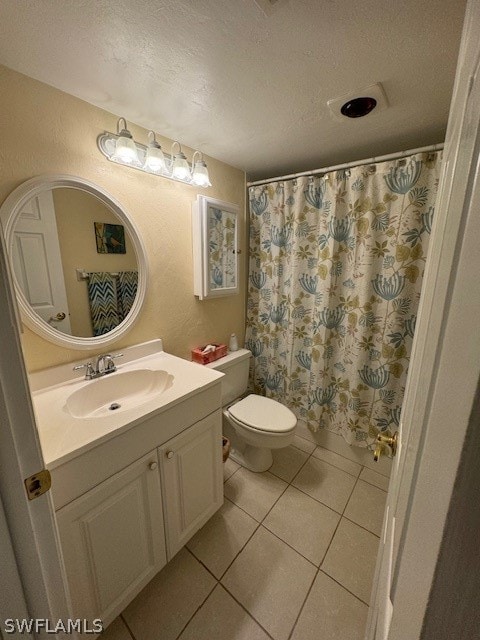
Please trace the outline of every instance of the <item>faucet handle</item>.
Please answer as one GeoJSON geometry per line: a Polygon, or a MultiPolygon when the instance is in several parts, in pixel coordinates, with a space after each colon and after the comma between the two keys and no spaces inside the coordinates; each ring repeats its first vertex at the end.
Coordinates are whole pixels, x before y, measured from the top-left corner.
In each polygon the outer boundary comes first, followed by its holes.
{"type": "Polygon", "coordinates": [[[84,368],[86,369],[85,375],[85,379],[90,379],[94,377],[95,373],[92,362],[88,362],[83,364],[74,366],[73,369],[75,371],[80,370],[84,368]]]}
{"type": "Polygon", "coordinates": [[[87,368],[92,366],[92,363],[90,362],[86,363],[84,363],[73,367],[72,370],[77,371],[75,370],[80,370],[84,368],[87,368]]]}
{"type": "Polygon", "coordinates": [[[124,354],[122,353],[119,353],[109,356],[113,359],[119,358],[124,356],[124,354]]]}

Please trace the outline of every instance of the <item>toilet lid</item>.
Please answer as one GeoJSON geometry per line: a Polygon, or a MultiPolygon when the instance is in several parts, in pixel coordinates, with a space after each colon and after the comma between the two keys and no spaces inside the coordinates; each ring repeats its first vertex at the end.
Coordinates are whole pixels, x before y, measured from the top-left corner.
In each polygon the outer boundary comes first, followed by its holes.
{"type": "Polygon", "coordinates": [[[257,395],[251,394],[229,408],[230,414],[238,421],[252,428],[267,432],[275,432],[279,433],[293,430],[297,422],[296,416],[287,407],[272,399],[257,395]]]}

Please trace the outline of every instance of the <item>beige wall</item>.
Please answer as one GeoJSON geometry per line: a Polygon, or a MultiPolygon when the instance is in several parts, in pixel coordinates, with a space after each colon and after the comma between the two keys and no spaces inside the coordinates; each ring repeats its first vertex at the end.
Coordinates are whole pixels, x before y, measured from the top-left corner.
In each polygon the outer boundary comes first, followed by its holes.
{"type": "Polygon", "coordinates": [[[83,337],[93,336],[87,287],[87,282],[78,280],[76,270],[81,268],[88,272],[101,271],[112,272],[134,270],[138,268],[134,250],[127,232],[125,229],[126,254],[102,254],[97,252],[94,228],[94,222],[121,224],[121,220],[95,196],[77,189],[65,188],[53,189],[53,197],[66,291],[72,331],[72,335],[83,337]]]}
{"type": "MultiPolygon", "coordinates": [[[[110,348],[112,350],[158,337],[163,337],[165,351],[190,359],[190,348],[211,341],[226,341],[231,332],[235,332],[243,344],[245,320],[245,271],[246,257],[245,222],[245,173],[211,158],[206,158],[213,187],[204,190],[140,172],[108,162],[97,149],[96,138],[104,130],[115,131],[117,117],[56,89],[0,66],[0,162],[2,174],[0,186],[0,203],[10,192],[27,179],[46,173],[60,173],[80,176],[96,183],[121,202],[135,222],[145,243],[150,270],[146,303],[139,320],[127,335],[110,348]],[[193,278],[191,224],[191,206],[198,192],[240,205],[241,289],[237,296],[199,302],[193,295],[193,278]]],[[[49,343],[25,328],[21,341],[28,370],[34,370],[86,357],[89,353],[65,349],[49,343]]],[[[130,129],[135,139],[145,142],[147,131],[132,125],[130,129]]],[[[172,141],[157,136],[168,152],[172,141]]],[[[191,159],[192,150],[184,148],[187,158],[191,159]]]]}

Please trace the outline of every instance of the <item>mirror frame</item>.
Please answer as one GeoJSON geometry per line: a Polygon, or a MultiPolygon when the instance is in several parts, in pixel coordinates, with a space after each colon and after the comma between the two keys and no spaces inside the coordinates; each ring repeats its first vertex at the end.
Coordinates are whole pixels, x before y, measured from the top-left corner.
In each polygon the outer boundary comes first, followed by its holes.
{"type": "Polygon", "coordinates": [[[0,208],[0,218],[6,243],[10,269],[17,299],[23,322],[39,336],[61,347],[80,350],[100,350],[117,341],[129,331],[137,320],[145,300],[148,275],[148,266],[145,247],[138,230],[130,216],[122,205],[103,188],[85,179],[75,176],[61,174],[37,176],[23,183],[10,193],[0,208]],[[95,337],[81,337],[65,334],[53,328],[33,311],[19,285],[13,266],[12,255],[13,233],[18,216],[28,200],[45,191],[61,187],[79,189],[94,196],[116,214],[129,233],[136,256],[138,267],[138,279],[137,294],[128,315],[116,328],[104,335],[95,337]]]}

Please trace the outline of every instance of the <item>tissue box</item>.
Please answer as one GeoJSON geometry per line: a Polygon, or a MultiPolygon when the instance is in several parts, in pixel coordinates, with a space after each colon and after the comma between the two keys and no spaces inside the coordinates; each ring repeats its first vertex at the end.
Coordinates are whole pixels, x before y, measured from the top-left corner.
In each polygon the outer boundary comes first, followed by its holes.
{"type": "Polygon", "coordinates": [[[209,343],[216,347],[214,351],[203,354],[202,351],[205,347],[199,347],[192,350],[192,361],[202,364],[207,364],[227,355],[227,345],[223,344],[213,343],[209,343]]]}

